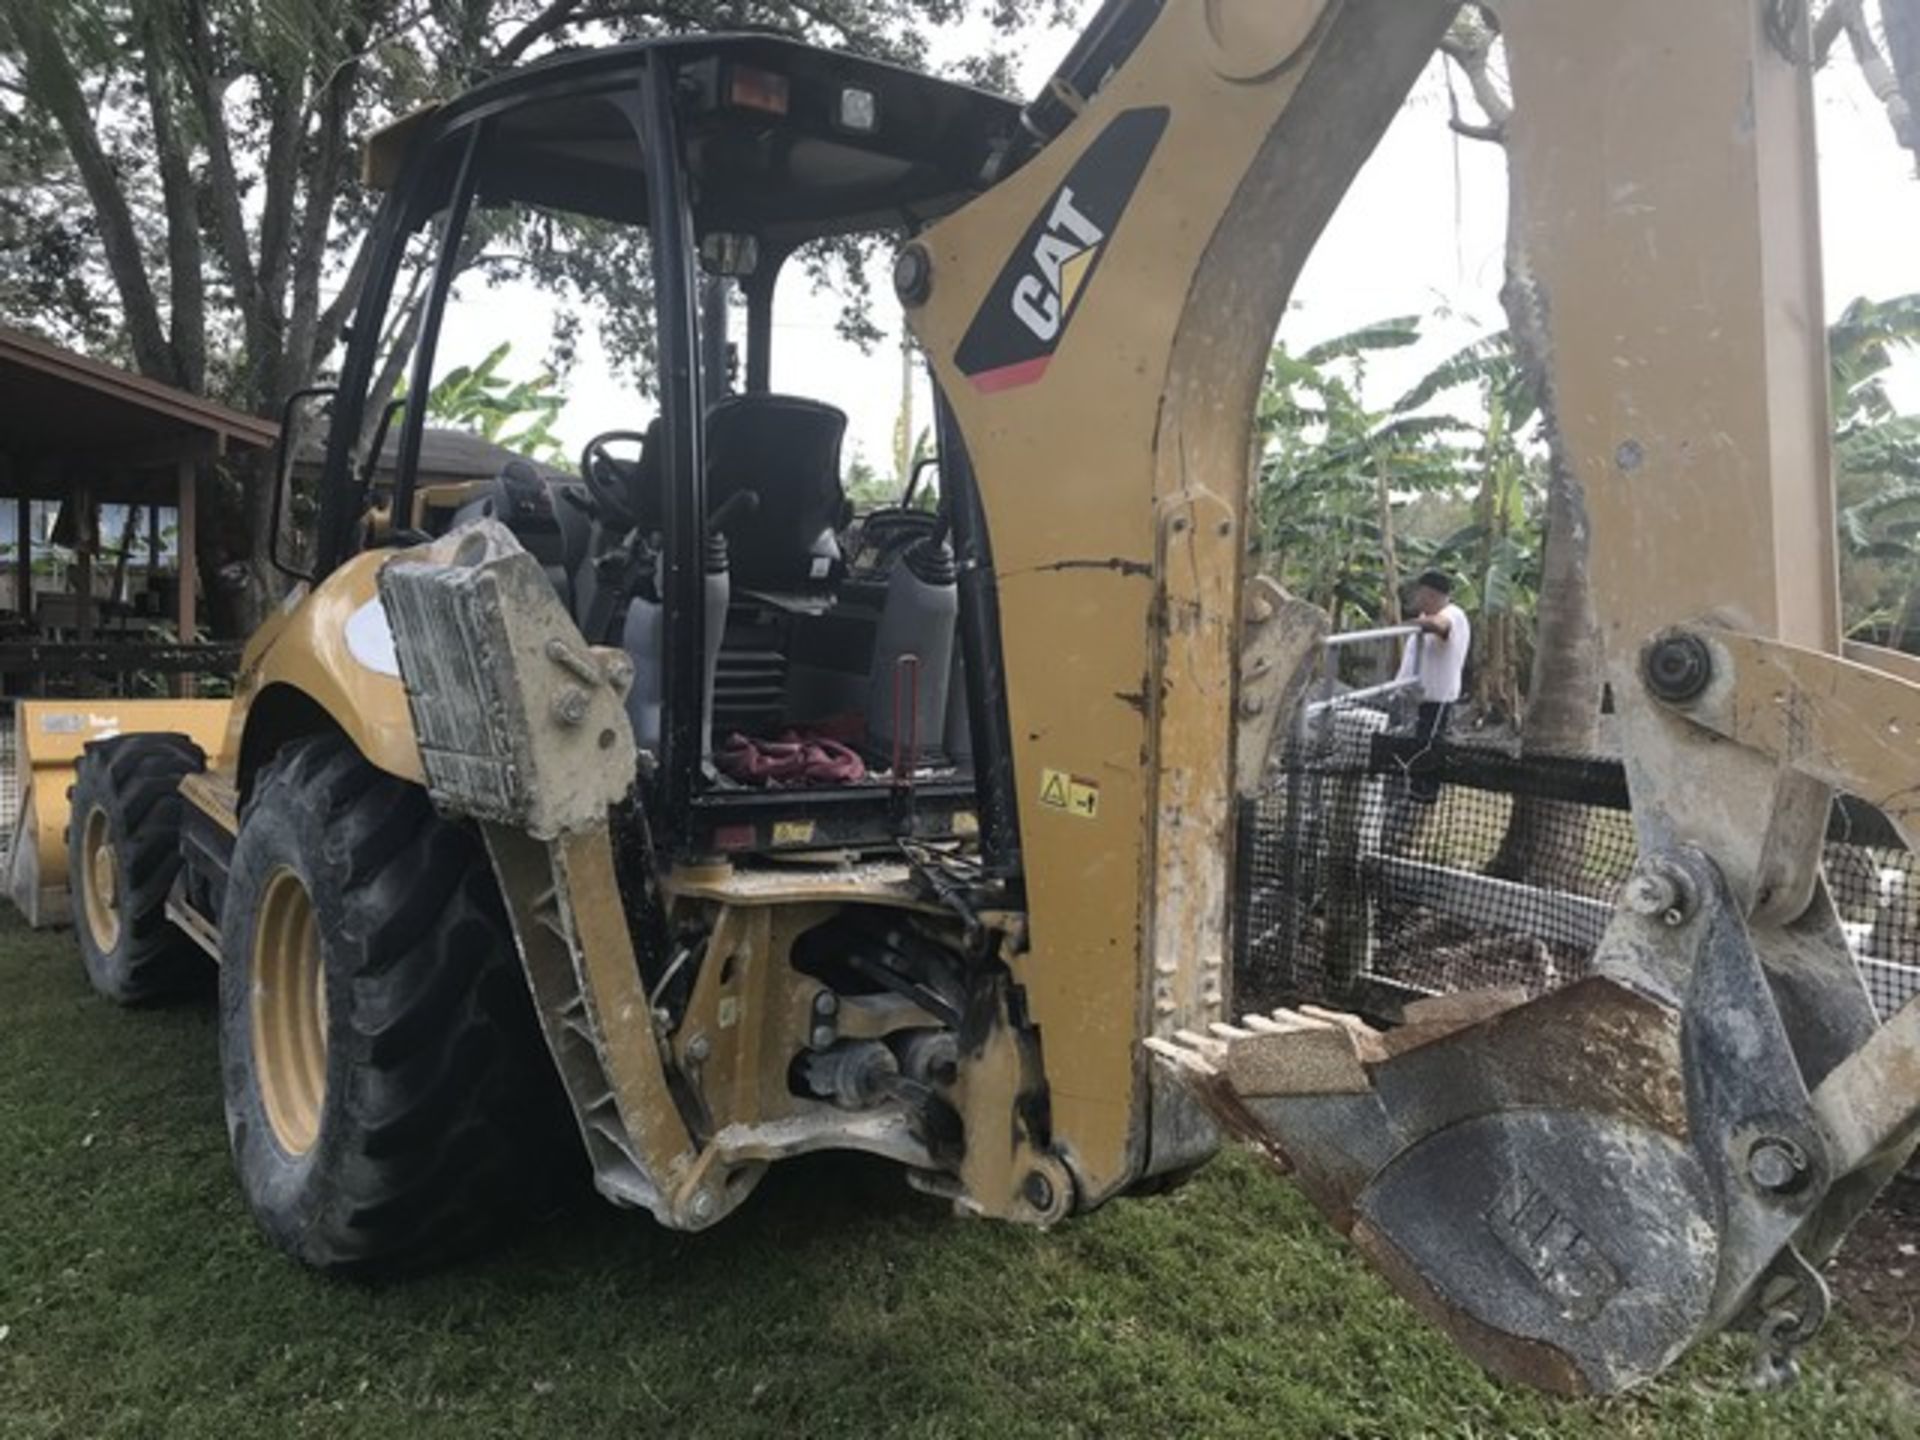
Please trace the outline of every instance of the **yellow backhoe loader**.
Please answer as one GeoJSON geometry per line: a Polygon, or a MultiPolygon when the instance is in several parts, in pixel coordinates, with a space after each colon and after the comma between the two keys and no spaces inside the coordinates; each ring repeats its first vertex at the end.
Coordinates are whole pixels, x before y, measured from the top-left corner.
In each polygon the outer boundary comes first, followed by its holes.
{"type": "Polygon", "coordinates": [[[492,1235],[583,1151],[600,1193],[678,1230],[719,1225],[777,1160],[826,1149],[883,1155],[964,1213],[1047,1227],[1204,1161],[1225,1132],[1251,1138],[1409,1299],[1498,1375],[1567,1393],[1615,1391],[1655,1375],[1705,1334],[1747,1326],[1784,1359],[1823,1319],[1822,1262],[1913,1147],[1920,1109],[1920,1009],[1877,1023],[1822,881],[1819,843],[1835,788],[1877,804],[1911,841],[1920,813],[1920,661],[1840,644],[1805,6],[1782,0],[1516,0],[1500,7],[1514,84],[1513,165],[1556,416],[1591,510],[1591,558],[1642,857],[1585,979],[1519,1006],[1466,998],[1357,1019],[1234,1015],[1230,902],[1237,768],[1254,773],[1287,677],[1247,610],[1252,411],[1273,333],[1307,253],[1453,18],[1444,0],[1111,0],[1033,104],[760,34],[683,38],[566,55],[501,76],[372,140],[367,177],[387,192],[332,411],[311,574],[250,646],[220,753],[172,737],[131,735],[89,746],[72,800],[80,943],[109,994],[145,997],[192,982],[195,947],[218,962],[226,1116],[244,1195],[275,1245],[326,1270],[413,1267],[492,1235]],[[450,284],[491,209],[514,203],[646,230],[652,263],[658,416],[611,415],[571,486],[523,466],[457,491],[415,483],[423,414],[370,402],[398,274],[423,247],[434,259],[407,393],[428,393],[450,284]],[[840,412],[770,390],[774,287],[789,257],[839,236],[900,236],[893,283],[938,389],[939,506],[849,517],[840,485],[840,412]],[[744,393],[722,397],[700,362],[695,290],[701,265],[737,280],[747,311],[744,393]],[[361,454],[397,425],[397,476],[376,487],[361,454]]]}

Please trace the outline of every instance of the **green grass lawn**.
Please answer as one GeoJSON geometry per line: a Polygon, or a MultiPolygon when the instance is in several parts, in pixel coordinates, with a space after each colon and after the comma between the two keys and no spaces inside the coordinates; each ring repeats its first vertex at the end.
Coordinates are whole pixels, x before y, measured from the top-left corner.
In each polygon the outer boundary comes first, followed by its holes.
{"type": "Polygon", "coordinates": [[[273,1254],[256,1235],[229,1178],[210,1007],[120,1013],[88,992],[69,935],[35,936],[0,921],[0,1436],[861,1435],[1204,1435],[1871,1436],[1920,1435],[1915,1394],[1890,1377],[1887,1340],[1839,1327],[1816,1344],[1798,1389],[1768,1397],[1743,1391],[1744,1346],[1721,1340],[1647,1394],[1612,1403],[1565,1404],[1495,1386],[1454,1354],[1327,1232],[1293,1191],[1235,1155],[1172,1196],[1119,1203],[1048,1236],[952,1218],[879,1166],[827,1159],[778,1168],[743,1215],[707,1236],[682,1238],[587,1198],[507,1253],[410,1283],[372,1287],[321,1280],[273,1254]]]}

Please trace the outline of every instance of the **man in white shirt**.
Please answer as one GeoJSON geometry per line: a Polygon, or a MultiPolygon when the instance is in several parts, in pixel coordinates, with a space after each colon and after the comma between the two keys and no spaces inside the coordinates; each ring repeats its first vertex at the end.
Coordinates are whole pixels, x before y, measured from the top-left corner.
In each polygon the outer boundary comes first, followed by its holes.
{"type": "MultiPolygon", "coordinates": [[[[1415,734],[1429,745],[1445,735],[1452,706],[1461,699],[1465,663],[1471,646],[1471,624],[1465,612],[1452,601],[1452,579],[1443,572],[1429,569],[1418,578],[1412,596],[1414,614],[1411,620],[1424,633],[1406,638],[1397,679],[1419,681],[1419,706],[1415,734]]],[[[1439,777],[1414,775],[1409,790],[1414,799],[1429,803],[1439,797],[1439,777]]]]}

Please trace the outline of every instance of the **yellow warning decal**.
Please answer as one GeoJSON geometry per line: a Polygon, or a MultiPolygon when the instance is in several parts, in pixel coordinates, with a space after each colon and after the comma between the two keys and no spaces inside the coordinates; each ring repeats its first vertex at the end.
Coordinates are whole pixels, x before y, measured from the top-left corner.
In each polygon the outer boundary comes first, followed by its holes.
{"type": "Polygon", "coordinates": [[[1097,817],[1099,805],[1099,788],[1097,784],[1055,769],[1043,769],[1040,799],[1042,805],[1084,819],[1093,819],[1097,817]]]}
{"type": "Polygon", "coordinates": [[[773,831],[773,843],[776,847],[783,846],[810,844],[815,840],[816,826],[813,821],[781,821],[774,824],[773,831]]]}

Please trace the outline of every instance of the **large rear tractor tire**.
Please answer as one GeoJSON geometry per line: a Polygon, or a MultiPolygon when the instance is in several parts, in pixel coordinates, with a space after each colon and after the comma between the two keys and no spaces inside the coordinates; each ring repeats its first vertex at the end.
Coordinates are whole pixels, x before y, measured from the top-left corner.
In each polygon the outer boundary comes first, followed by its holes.
{"type": "Polygon", "coordinates": [[[99,993],[119,1004],[134,1005],[205,990],[213,975],[207,956],[165,916],[166,900],[180,866],[181,780],[204,769],[205,754],[184,735],[143,732],[90,743],[79,760],[69,795],[68,854],[75,927],[88,980],[99,993]]]}
{"type": "Polygon", "coordinates": [[[579,1165],[580,1146],[537,1024],[493,873],[473,831],[438,817],[422,789],[375,770],[341,737],[295,741],[264,770],[240,826],[223,906],[220,1026],[226,1116],[241,1187],[260,1226],[279,1249],[316,1268],[367,1273],[421,1268],[477,1248],[544,1206],[579,1165]]]}

